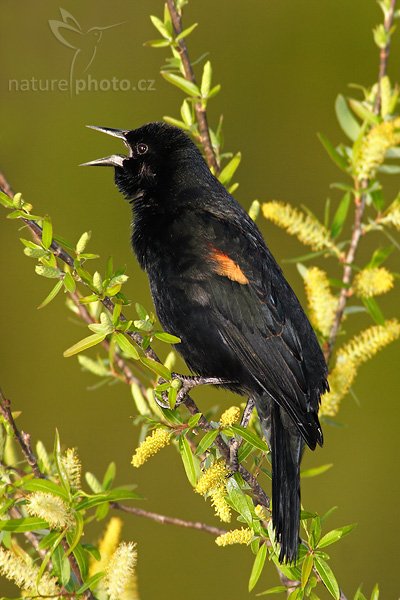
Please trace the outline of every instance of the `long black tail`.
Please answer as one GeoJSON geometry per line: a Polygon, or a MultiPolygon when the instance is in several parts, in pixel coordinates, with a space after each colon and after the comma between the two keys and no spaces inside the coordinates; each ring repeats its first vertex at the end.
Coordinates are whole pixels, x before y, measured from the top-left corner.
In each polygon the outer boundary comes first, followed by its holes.
{"type": "Polygon", "coordinates": [[[304,443],[299,433],[287,413],[273,401],[267,403],[265,398],[261,398],[256,403],[263,431],[271,448],[272,458],[272,517],[276,538],[280,545],[279,561],[289,563],[295,562],[298,554],[300,515],[300,464],[304,443]]]}

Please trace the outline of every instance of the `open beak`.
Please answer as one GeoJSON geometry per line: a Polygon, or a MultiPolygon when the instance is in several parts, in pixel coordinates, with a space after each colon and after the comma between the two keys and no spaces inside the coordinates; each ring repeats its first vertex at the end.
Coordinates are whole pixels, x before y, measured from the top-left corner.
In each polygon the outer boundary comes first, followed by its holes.
{"type": "MultiPolygon", "coordinates": [[[[123,162],[128,156],[119,154],[115,154],[107,157],[96,159],[95,160],[80,164],[79,166],[104,166],[123,167],[123,162]]],[[[131,150],[127,142],[126,137],[127,131],[116,129],[111,128],[88,125],[87,127],[104,133],[111,136],[120,138],[123,140],[129,151],[129,156],[132,155],[131,150]]]]}

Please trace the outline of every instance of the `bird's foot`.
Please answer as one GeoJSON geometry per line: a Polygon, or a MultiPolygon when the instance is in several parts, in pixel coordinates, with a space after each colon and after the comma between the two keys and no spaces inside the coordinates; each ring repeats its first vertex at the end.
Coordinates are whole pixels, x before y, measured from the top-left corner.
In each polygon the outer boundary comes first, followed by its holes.
{"type": "MultiPolygon", "coordinates": [[[[226,385],[234,382],[223,378],[213,377],[189,376],[173,373],[172,376],[173,380],[180,382],[180,387],[178,391],[175,403],[175,408],[184,403],[187,395],[192,389],[201,385],[226,385]]],[[[156,401],[159,406],[163,408],[170,408],[170,404],[166,393],[162,395],[162,400],[156,397],[156,401]]]]}

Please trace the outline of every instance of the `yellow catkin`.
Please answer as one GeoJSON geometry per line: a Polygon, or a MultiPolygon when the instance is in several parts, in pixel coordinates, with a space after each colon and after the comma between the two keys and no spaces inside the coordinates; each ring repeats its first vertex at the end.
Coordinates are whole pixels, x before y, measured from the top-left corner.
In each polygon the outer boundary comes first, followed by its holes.
{"type": "Polygon", "coordinates": [[[356,176],[360,179],[368,179],[375,176],[377,170],[384,161],[386,153],[390,148],[397,146],[400,142],[400,116],[396,119],[385,121],[372,128],[362,141],[360,149],[355,155],[354,168],[356,176]]]}
{"type": "Polygon", "coordinates": [[[62,467],[63,467],[68,480],[72,488],[79,489],[81,485],[81,463],[76,451],[73,447],[72,449],[67,449],[61,460],[62,467]]]}
{"type": "Polygon", "coordinates": [[[253,532],[248,528],[242,528],[229,531],[219,536],[215,539],[215,543],[219,546],[226,546],[236,544],[249,544],[253,537],[253,532]]]}
{"type": "Polygon", "coordinates": [[[338,351],[335,366],[329,376],[330,391],[322,397],[320,412],[321,415],[334,416],[337,414],[342,399],[348,392],[356,376],[358,368],[365,362],[386,346],[400,337],[400,322],[394,319],[386,322],[384,325],[375,325],[365,330],[353,338],[338,351]]]}
{"type": "Polygon", "coordinates": [[[25,507],[27,511],[31,516],[35,516],[46,520],[52,529],[62,529],[72,524],[73,520],[70,510],[66,503],[58,496],[48,493],[38,492],[34,492],[27,497],[27,503],[25,507]]]}
{"type": "Polygon", "coordinates": [[[103,583],[110,600],[121,600],[122,596],[127,590],[130,584],[133,575],[137,560],[137,553],[135,546],[132,542],[127,543],[121,542],[110,560],[106,570],[106,575],[103,583]]]}
{"type": "Polygon", "coordinates": [[[228,470],[223,460],[217,461],[202,474],[195,488],[196,492],[202,495],[207,495],[211,497],[211,501],[217,516],[224,522],[230,522],[231,518],[231,510],[225,499],[226,491],[226,483],[228,474],[228,470]]]}
{"type": "Polygon", "coordinates": [[[131,464],[137,468],[141,466],[152,456],[159,452],[161,449],[169,444],[171,439],[171,433],[163,428],[156,428],[149,437],[148,435],[136,450],[132,458],[131,464]]]}
{"type": "Polygon", "coordinates": [[[354,292],[357,296],[367,298],[383,294],[391,290],[394,284],[394,276],[384,267],[376,267],[374,268],[366,268],[359,272],[354,279],[353,286],[354,292]]]}
{"type": "Polygon", "coordinates": [[[381,217],[377,220],[380,224],[391,225],[400,231],[400,199],[396,198],[381,217]]]}
{"type": "Polygon", "coordinates": [[[280,227],[286,230],[289,234],[294,235],[304,244],[311,247],[315,251],[326,249],[332,250],[338,256],[342,255],[333,242],[327,229],[314,217],[301,211],[287,203],[279,201],[271,201],[263,204],[262,209],[264,217],[268,219],[280,227]]]}
{"type": "Polygon", "coordinates": [[[334,321],[338,301],[336,297],[331,293],[328,276],[324,271],[316,267],[311,267],[305,271],[304,278],[305,289],[310,310],[310,319],[314,327],[321,332],[323,336],[328,337],[334,321]]]}
{"type": "Polygon", "coordinates": [[[115,552],[120,541],[123,522],[119,517],[112,517],[108,523],[103,536],[100,541],[98,547],[100,554],[100,560],[98,561],[93,558],[91,560],[89,574],[92,576],[97,573],[105,570],[112,556],[115,552]]]}
{"type": "Polygon", "coordinates": [[[225,428],[230,426],[238,422],[240,418],[240,408],[236,406],[231,406],[231,407],[224,411],[221,416],[220,421],[221,427],[225,428]]]}
{"type": "Polygon", "coordinates": [[[39,567],[27,562],[12,552],[4,549],[0,547],[0,574],[7,578],[8,580],[13,581],[20,590],[32,596],[40,596],[43,600],[47,600],[50,597],[54,598],[61,594],[61,591],[57,584],[56,578],[52,577],[46,572],[44,572],[38,584],[36,584],[39,571],[39,567]]]}
{"type": "Polygon", "coordinates": [[[267,517],[267,515],[265,507],[259,504],[258,503],[255,507],[255,512],[257,516],[260,520],[265,520],[267,517]]]}

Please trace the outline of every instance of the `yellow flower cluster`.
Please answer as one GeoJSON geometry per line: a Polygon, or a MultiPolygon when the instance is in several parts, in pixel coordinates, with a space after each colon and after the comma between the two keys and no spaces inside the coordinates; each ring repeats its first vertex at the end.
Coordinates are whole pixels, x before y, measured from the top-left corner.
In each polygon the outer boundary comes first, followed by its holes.
{"type": "Polygon", "coordinates": [[[211,502],[214,507],[216,515],[224,522],[230,522],[231,518],[231,510],[225,499],[226,491],[226,480],[229,473],[224,461],[220,460],[217,461],[202,474],[195,488],[196,492],[202,495],[206,494],[211,497],[211,502]]]}
{"type": "Polygon", "coordinates": [[[39,596],[44,600],[51,598],[57,597],[62,593],[57,584],[56,578],[52,577],[45,571],[37,584],[37,580],[39,572],[39,567],[27,562],[13,552],[4,549],[0,547],[0,574],[16,584],[19,589],[27,593],[31,596],[39,596]]]}
{"type": "Polygon", "coordinates": [[[220,421],[221,427],[225,428],[230,426],[238,422],[240,418],[240,408],[236,406],[231,406],[231,407],[224,411],[221,416],[220,421]]]}
{"type": "Polygon", "coordinates": [[[226,533],[219,536],[215,539],[215,543],[219,546],[226,546],[236,544],[249,544],[253,537],[253,532],[248,528],[241,528],[226,532],[226,533]]]}
{"type": "Polygon", "coordinates": [[[104,586],[108,595],[109,595],[110,600],[121,600],[129,585],[131,579],[134,574],[134,567],[136,566],[137,558],[137,552],[135,548],[135,544],[122,542],[112,556],[107,567],[106,574],[104,581],[104,586]]]}
{"type": "Polygon", "coordinates": [[[112,517],[108,523],[103,536],[99,543],[100,560],[98,561],[93,558],[90,565],[90,577],[99,572],[105,571],[108,564],[112,556],[115,552],[119,544],[123,524],[121,519],[117,517],[112,517]]]}
{"type": "Polygon", "coordinates": [[[73,524],[73,518],[69,508],[65,502],[60,497],[50,493],[38,492],[34,492],[27,497],[26,511],[32,516],[38,517],[47,521],[49,525],[52,529],[63,529],[63,528],[73,524]]]}
{"type": "Polygon", "coordinates": [[[305,289],[310,309],[310,319],[314,327],[321,332],[323,336],[328,337],[333,323],[337,306],[338,300],[331,292],[327,273],[315,266],[305,270],[304,279],[305,289]]]}
{"type": "Polygon", "coordinates": [[[286,230],[290,235],[294,235],[304,244],[311,247],[315,251],[326,249],[333,250],[339,257],[341,254],[331,238],[328,230],[314,217],[301,211],[287,203],[279,201],[271,201],[263,204],[262,208],[264,216],[278,226],[286,230]]]}
{"type": "Polygon", "coordinates": [[[63,467],[68,480],[72,488],[79,489],[81,484],[81,463],[77,454],[76,450],[74,449],[67,449],[61,460],[62,467],[63,467]]]}
{"type": "Polygon", "coordinates": [[[395,227],[396,229],[400,231],[400,198],[396,198],[388,208],[385,212],[382,217],[380,217],[378,221],[380,224],[391,225],[395,227]]]}
{"type": "Polygon", "coordinates": [[[153,431],[151,435],[147,436],[141,443],[133,455],[131,463],[134,467],[138,468],[144,464],[149,458],[159,452],[161,449],[169,444],[171,439],[171,433],[163,428],[159,427],[153,431]]]}
{"type": "Polygon", "coordinates": [[[394,284],[394,276],[384,267],[376,267],[374,268],[366,268],[359,272],[354,279],[353,287],[354,291],[357,296],[367,298],[383,294],[391,290],[394,284]]]}
{"type": "Polygon", "coordinates": [[[355,154],[354,165],[354,169],[355,173],[359,179],[367,179],[375,176],[376,171],[384,161],[386,153],[390,148],[397,146],[400,142],[400,117],[391,120],[385,121],[372,128],[362,141],[359,151],[355,154]]]}
{"type": "Polygon", "coordinates": [[[372,357],[387,345],[400,337],[400,322],[394,319],[386,322],[384,325],[375,325],[365,330],[356,336],[341,348],[338,350],[335,366],[329,377],[330,391],[322,397],[320,412],[321,415],[335,416],[338,412],[340,401],[348,392],[356,376],[359,366],[372,357]]]}

